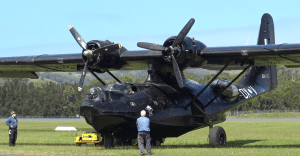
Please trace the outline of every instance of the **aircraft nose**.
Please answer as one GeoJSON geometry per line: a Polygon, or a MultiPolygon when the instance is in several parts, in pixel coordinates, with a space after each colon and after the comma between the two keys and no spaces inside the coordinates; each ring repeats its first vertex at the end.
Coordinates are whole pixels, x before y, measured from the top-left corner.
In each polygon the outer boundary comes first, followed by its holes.
{"type": "Polygon", "coordinates": [[[95,116],[116,115],[134,116],[136,112],[135,111],[132,107],[125,103],[119,102],[114,102],[110,101],[104,102],[98,102],[92,103],[89,101],[85,101],[80,107],[80,114],[85,117],[87,123],[92,124],[95,116]]]}
{"type": "Polygon", "coordinates": [[[90,124],[94,123],[93,122],[93,117],[95,114],[99,114],[99,109],[96,109],[94,106],[95,104],[85,101],[80,107],[80,115],[85,117],[86,122],[90,124]]]}
{"type": "Polygon", "coordinates": [[[136,112],[133,111],[137,108],[135,106],[131,106],[123,101],[108,101],[104,102],[88,101],[87,99],[87,101],[83,103],[80,107],[80,113],[85,119],[86,123],[90,125],[97,131],[102,134],[106,134],[114,132],[120,125],[128,125],[128,122],[132,122],[134,126],[135,120],[136,112]]]}

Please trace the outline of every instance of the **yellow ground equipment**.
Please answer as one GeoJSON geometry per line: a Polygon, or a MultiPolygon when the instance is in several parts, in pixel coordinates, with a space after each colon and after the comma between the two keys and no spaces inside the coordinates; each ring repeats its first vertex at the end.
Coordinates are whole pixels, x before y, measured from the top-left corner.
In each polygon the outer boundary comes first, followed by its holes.
{"type": "Polygon", "coordinates": [[[76,146],[80,147],[82,143],[83,144],[90,143],[94,143],[96,147],[97,146],[99,147],[102,141],[102,137],[95,132],[85,132],[87,133],[83,133],[81,137],[79,136],[77,136],[75,141],[73,142],[76,143],[76,146]]]}

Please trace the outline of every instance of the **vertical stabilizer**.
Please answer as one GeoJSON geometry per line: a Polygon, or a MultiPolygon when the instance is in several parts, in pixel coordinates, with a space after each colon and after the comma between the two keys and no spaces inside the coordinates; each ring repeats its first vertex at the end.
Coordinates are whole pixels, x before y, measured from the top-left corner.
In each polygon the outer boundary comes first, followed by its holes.
{"type": "Polygon", "coordinates": [[[257,45],[264,45],[271,44],[275,44],[275,40],[274,25],[273,20],[271,15],[267,13],[265,13],[262,17],[261,22],[260,29],[258,37],[257,45]]]}
{"type": "MultiPolygon", "coordinates": [[[[241,87],[251,86],[253,89],[257,91],[257,95],[261,93],[263,93],[275,88],[277,85],[277,75],[276,66],[253,66],[245,75],[240,81],[235,84],[241,87]]],[[[267,13],[262,16],[259,34],[257,44],[260,45],[275,44],[275,42],[274,25],[273,20],[270,14],[267,13]]]]}
{"type": "MultiPolygon", "coordinates": [[[[258,37],[257,45],[264,45],[271,44],[275,44],[275,37],[274,24],[273,19],[271,15],[267,13],[266,13],[262,16],[261,21],[260,29],[258,37]]],[[[276,66],[268,66],[270,67],[271,77],[271,83],[272,87],[275,87],[277,84],[277,73],[276,66]]]]}

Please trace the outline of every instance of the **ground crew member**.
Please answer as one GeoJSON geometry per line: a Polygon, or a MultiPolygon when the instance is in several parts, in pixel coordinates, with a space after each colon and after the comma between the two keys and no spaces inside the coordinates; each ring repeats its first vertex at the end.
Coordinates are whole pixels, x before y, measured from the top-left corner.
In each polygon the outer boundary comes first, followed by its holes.
{"type": "Polygon", "coordinates": [[[9,146],[15,146],[15,143],[17,139],[17,134],[18,120],[16,119],[16,115],[14,111],[12,111],[11,114],[12,116],[9,117],[6,122],[6,125],[9,126],[9,146]]]}
{"type": "Polygon", "coordinates": [[[141,155],[145,155],[144,148],[144,143],[146,140],[146,147],[148,155],[151,155],[151,146],[150,129],[150,122],[149,118],[145,117],[147,111],[143,110],[141,112],[141,117],[138,118],[136,124],[137,124],[138,134],[138,145],[141,152],[141,155]]]}

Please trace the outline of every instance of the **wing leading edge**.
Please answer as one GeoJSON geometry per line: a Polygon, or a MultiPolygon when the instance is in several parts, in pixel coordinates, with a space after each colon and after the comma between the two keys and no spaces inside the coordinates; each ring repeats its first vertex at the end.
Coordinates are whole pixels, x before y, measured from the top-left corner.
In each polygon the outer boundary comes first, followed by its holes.
{"type": "Polygon", "coordinates": [[[268,45],[242,46],[230,47],[209,47],[202,50],[200,56],[209,61],[201,68],[212,69],[217,69],[220,67],[217,65],[222,65],[229,60],[233,60],[233,63],[228,68],[235,69],[241,69],[245,67],[239,67],[239,65],[248,64],[252,64],[256,66],[260,66],[283,65],[289,66],[300,65],[300,44],[270,44],[268,45]]]}
{"type": "MultiPolygon", "coordinates": [[[[243,64],[252,64],[256,66],[284,65],[288,67],[296,67],[300,65],[300,44],[271,44],[267,45],[242,46],[228,47],[208,47],[202,50],[198,55],[207,60],[207,63],[197,68],[217,70],[222,68],[229,60],[233,60],[231,64],[226,68],[227,70],[244,69],[243,64]]],[[[10,57],[4,57],[0,58],[0,77],[20,77],[20,73],[14,76],[13,72],[23,72],[24,77],[29,78],[34,78],[31,73],[38,72],[79,72],[78,67],[83,67],[84,63],[81,52],[74,54],[43,55],[32,56],[10,57]]],[[[148,61],[151,59],[162,59],[161,51],[142,50],[144,51],[125,51],[117,56],[123,63],[117,67],[111,66],[109,70],[148,70],[148,61]]]]}
{"type": "Polygon", "coordinates": [[[0,58],[0,77],[24,78],[38,78],[38,76],[34,73],[37,72],[77,72],[77,66],[83,65],[84,63],[82,59],[82,54],[78,53],[79,54],[69,54],[47,55],[28,56],[12,57],[4,57],[0,58]]]}
{"type": "Polygon", "coordinates": [[[223,64],[229,60],[235,61],[228,67],[230,68],[243,69],[237,65],[248,64],[252,64],[258,66],[265,65],[263,66],[280,65],[284,65],[288,67],[294,67],[299,66],[300,62],[300,44],[275,44],[275,36],[274,23],[271,15],[267,13],[262,16],[258,39],[256,46],[246,46],[224,47],[212,47],[206,48],[201,51],[201,56],[208,60],[207,64],[202,67],[204,68],[211,69],[215,69],[219,67],[218,63],[219,64],[223,64]]]}
{"type": "MultiPolygon", "coordinates": [[[[67,54],[45,55],[28,56],[8,57],[4,57],[0,58],[0,77],[23,78],[28,78],[37,79],[38,77],[34,72],[80,72],[78,69],[84,67],[84,62],[82,58],[82,53],[76,53],[74,54],[67,54]]],[[[112,54],[114,57],[119,58],[122,65],[119,65],[115,67],[113,66],[109,69],[114,70],[147,70],[148,68],[147,61],[152,58],[162,57],[161,51],[142,50],[140,51],[126,51],[122,53],[116,53],[112,54]]]]}

